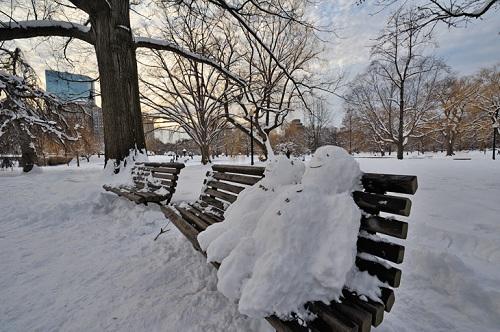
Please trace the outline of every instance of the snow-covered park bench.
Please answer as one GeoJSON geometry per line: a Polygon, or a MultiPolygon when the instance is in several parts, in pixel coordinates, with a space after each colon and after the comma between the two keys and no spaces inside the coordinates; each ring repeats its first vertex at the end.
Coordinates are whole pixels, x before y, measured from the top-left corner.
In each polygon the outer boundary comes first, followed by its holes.
{"type": "Polygon", "coordinates": [[[147,162],[141,162],[134,165],[131,170],[134,185],[123,185],[117,186],[103,185],[104,189],[126,198],[139,204],[156,203],[169,203],[176,189],[178,177],[181,170],[186,166],[182,163],[169,163],[147,162]]]}
{"type": "MultiPolygon", "coordinates": [[[[309,303],[305,306],[318,317],[307,323],[307,327],[297,321],[285,321],[273,316],[265,318],[278,331],[370,331],[371,327],[381,324],[385,312],[390,312],[395,300],[393,288],[399,287],[402,271],[390,263],[399,264],[403,262],[404,246],[392,242],[390,238],[406,239],[408,226],[406,222],[395,219],[392,215],[410,216],[411,202],[408,198],[391,193],[411,195],[417,191],[417,176],[364,173],[362,177],[363,190],[353,192],[353,199],[360,209],[364,211],[361,220],[357,243],[357,256],[355,262],[358,269],[376,277],[385,284],[381,288],[381,303],[370,300],[363,294],[356,294],[344,287],[341,302],[333,302],[327,305],[322,302],[309,303]],[[383,234],[384,241],[376,240],[375,233],[383,234]]],[[[237,198],[239,193],[249,186],[256,185],[264,176],[264,167],[222,165],[213,165],[212,171],[207,173],[202,193],[197,201],[160,207],[164,214],[187,238],[197,250],[206,255],[201,248],[196,236],[210,225],[224,220],[224,212],[237,198]]],[[[213,263],[217,269],[220,264],[213,263]]]]}

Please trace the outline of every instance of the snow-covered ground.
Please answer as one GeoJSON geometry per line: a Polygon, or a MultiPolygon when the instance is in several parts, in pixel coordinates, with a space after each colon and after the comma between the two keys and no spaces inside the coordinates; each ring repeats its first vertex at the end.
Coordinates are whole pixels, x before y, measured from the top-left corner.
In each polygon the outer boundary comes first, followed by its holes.
{"type": "MultiPolygon", "coordinates": [[[[16,171],[0,171],[0,331],[234,331],[264,331],[270,329],[265,321],[246,318],[238,313],[236,304],[228,300],[216,290],[216,271],[197,253],[173,226],[155,242],[154,238],[167,221],[157,207],[140,206],[101,190],[101,184],[107,181],[102,170],[102,159],[94,159],[89,165],[85,160],[80,168],[63,166],[45,168],[38,174],[22,175],[16,171]]],[[[377,331],[498,331],[500,317],[500,161],[494,162],[480,152],[457,154],[473,160],[453,160],[440,154],[419,156],[400,161],[389,158],[358,158],[363,171],[418,175],[419,189],[413,199],[413,204],[401,286],[396,292],[396,304],[377,331]]],[[[181,175],[174,201],[193,200],[199,195],[205,173],[210,168],[190,159],[181,175]]],[[[245,157],[234,159],[226,158],[217,162],[246,163],[245,157]]],[[[163,160],[160,155],[151,160],[163,160]]]]}

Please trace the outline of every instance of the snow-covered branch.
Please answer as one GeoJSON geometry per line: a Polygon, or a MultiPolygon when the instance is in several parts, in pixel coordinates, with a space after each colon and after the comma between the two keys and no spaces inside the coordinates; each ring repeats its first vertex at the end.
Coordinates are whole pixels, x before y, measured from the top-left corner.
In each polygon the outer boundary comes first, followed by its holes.
{"type": "Polygon", "coordinates": [[[0,40],[8,40],[30,38],[35,37],[54,36],[75,38],[86,42],[90,44],[94,44],[94,37],[89,27],[79,24],[65,21],[45,20],[29,20],[27,21],[18,21],[0,22],[0,40]]]}

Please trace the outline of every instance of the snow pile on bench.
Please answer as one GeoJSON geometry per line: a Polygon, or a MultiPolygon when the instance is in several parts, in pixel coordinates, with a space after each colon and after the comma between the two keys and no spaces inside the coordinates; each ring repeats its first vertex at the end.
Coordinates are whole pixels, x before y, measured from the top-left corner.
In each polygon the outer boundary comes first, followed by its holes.
{"type": "Polygon", "coordinates": [[[197,237],[203,250],[207,253],[208,261],[221,263],[218,273],[218,290],[230,299],[238,299],[239,312],[252,317],[264,317],[274,314],[286,319],[293,312],[307,319],[307,313],[302,305],[310,301],[322,301],[326,303],[339,298],[349,272],[353,269],[356,253],[356,242],[360,224],[361,213],[351,197],[351,192],[358,188],[361,175],[358,163],[343,149],[331,146],[318,148],[306,170],[303,163],[280,156],[269,162],[265,172],[265,178],[255,186],[244,190],[226,212],[224,222],[212,225],[197,237]]]}

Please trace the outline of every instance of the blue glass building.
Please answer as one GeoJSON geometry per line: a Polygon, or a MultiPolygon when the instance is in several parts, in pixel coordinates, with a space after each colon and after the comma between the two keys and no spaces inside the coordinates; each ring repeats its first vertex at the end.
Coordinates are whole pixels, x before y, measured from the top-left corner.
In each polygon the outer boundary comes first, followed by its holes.
{"type": "Polygon", "coordinates": [[[84,101],[93,100],[95,95],[94,92],[94,81],[88,76],[50,70],[45,70],[46,91],[55,95],[65,101],[84,101]]]}

